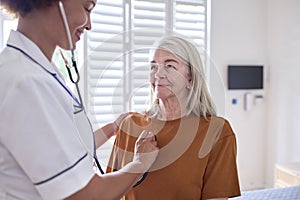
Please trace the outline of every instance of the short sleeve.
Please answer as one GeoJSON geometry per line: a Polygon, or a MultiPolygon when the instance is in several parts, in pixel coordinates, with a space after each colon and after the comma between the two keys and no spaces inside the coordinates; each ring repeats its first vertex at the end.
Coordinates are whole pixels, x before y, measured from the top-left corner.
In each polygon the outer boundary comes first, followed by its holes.
{"type": "MultiPolygon", "coordinates": [[[[117,132],[117,136],[116,136],[111,154],[109,160],[106,172],[108,173],[110,172],[117,171],[119,170],[129,162],[132,161],[133,151],[134,147],[134,143],[135,139],[133,141],[131,138],[125,131],[124,133],[124,128],[120,128],[117,132]],[[130,152],[129,149],[133,149],[130,152]],[[130,144],[127,143],[130,141],[130,144]]],[[[124,126],[124,120],[123,122],[120,127],[122,127],[123,124],[124,126]]],[[[125,123],[128,122],[127,120],[125,123]]]]}
{"type": "Polygon", "coordinates": [[[122,122],[117,132],[112,151],[109,160],[108,166],[106,171],[111,172],[119,170],[123,167],[128,163],[132,161],[135,144],[136,141],[139,135],[147,124],[148,123],[141,114],[137,113],[133,113],[133,114],[128,115],[122,122]]]}
{"type": "Polygon", "coordinates": [[[236,146],[236,139],[234,134],[227,120],[224,126],[223,131],[219,139],[215,145],[210,153],[208,162],[204,176],[203,185],[202,195],[202,199],[218,198],[222,198],[238,196],[240,195],[240,191],[238,178],[238,174],[236,162],[236,153],[237,155],[236,146]]]}
{"type": "Polygon", "coordinates": [[[118,133],[115,139],[114,143],[110,156],[107,168],[106,169],[106,173],[111,173],[111,172],[119,170],[120,168],[118,164],[119,163],[118,160],[119,153],[118,153],[120,137],[119,130],[118,133]]]}
{"type": "Polygon", "coordinates": [[[2,104],[3,106],[2,110],[3,123],[1,126],[1,141],[13,157],[37,190],[44,199],[62,199],[70,195],[83,188],[95,174],[92,167],[93,159],[88,153],[79,140],[74,120],[72,108],[72,100],[65,91],[50,74],[44,72],[31,75],[21,75],[19,79],[12,81],[7,93],[2,104]],[[7,122],[10,126],[5,125],[7,122]]]}

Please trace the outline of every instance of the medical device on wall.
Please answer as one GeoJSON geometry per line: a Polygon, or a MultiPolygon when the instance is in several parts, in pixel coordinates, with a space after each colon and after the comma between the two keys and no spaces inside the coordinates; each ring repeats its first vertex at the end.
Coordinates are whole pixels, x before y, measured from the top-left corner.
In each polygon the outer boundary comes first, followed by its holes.
{"type": "Polygon", "coordinates": [[[229,90],[238,89],[248,90],[249,89],[263,89],[263,66],[259,65],[229,65],[228,68],[228,88],[229,90]]]}
{"type": "Polygon", "coordinates": [[[248,111],[252,109],[253,105],[255,105],[255,103],[256,99],[260,99],[263,98],[263,94],[256,94],[261,92],[257,92],[264,89],[264,69],[263,65],[228,65],[228,89],[231,90],[239,90],[243,92],[244,92],[243,98],[244,106],[244,110],[248,111]]]}

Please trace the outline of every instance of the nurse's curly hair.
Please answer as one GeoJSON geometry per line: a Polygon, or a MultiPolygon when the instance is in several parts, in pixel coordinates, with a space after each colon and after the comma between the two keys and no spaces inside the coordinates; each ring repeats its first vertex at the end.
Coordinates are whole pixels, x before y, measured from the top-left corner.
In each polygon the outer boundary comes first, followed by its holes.
{"type": "Polygon", "coordinates": [[[1,7],[5,9],[10,13],[14,14],[16,18],[17,17],[20,16],[24,16],[28,13],[35,9],[41,9],[50,6],[54,3],[60,1],[58,0],[1,0],[0,8],[1,7]]]}

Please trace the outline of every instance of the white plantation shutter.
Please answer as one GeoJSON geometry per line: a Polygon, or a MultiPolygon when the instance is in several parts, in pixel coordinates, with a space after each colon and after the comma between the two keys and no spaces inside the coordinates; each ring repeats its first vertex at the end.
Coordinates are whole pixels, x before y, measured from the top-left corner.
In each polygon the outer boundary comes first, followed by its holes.
{"type": "MultiPolygon", "coordinates": [[[[206,0],[112,0],[103,0],[98,1],[92,16],[92,30],[87,34],[86,47],[87,47],[86,54],[85,93],[85,99],[88,115],[90,116],[93,126],[96,128],[112,121],[121,113],[131,111],[144,111],[147,107],[149,99],[149,51],[153,43],[166,34],[178,33],[193,40],[198,45],[206,50],[207,44],[207,11],[206,0]]],[[[102,164],[106,164],[113,143],[111,140],[98,150],[98,155],[102,164]]]]}
{"type": "Polygon", "coordinates": [[[113,120],[114,116],[111,114],[115,112],[119,113],[123,112],[124,93],[123,89],[124,81],[122,77],[123,75],[123,58],[122,54],[123,50],[123,39],[121,34],[123,31],[123,2],[119,0],[109,1],[111,0],[100,0],[92,14],[92,29],[87,36],[87,56],[86,63],[88,67],[85,80],[87,89],[85,102],[87,102],[88,113],[91,119],[93,126],[97,124],[102,125],[113,120]]]}
{"type": "Polygon", "coordinates": [[[132,3],[132,12],[131,16],[132,20],[132,29],[131,34],[132,38],[131,42],[132,46],[132,54],[131,58],[132,62],[129,66],[132,75],[130,80],[131,92],[132,90],[130,109],[134,111],[145,111],[148,106],[150,89],[149,88],[149,51],[154,42],[163,36],[166,32],[166,2],[159,0],[155,1],[137,0],[133,0],[132,3]]]}
{"type": "Polygon", "coordinates": [[[206,43],[206,3],[204,0],[190,1],[177,0],[176,3],[174,13],[175,11],[174,22],[174,31],[181,34],[186,36],[189,38],[194,40],[194,42],[200,46],[205,47],[206,43]]]}
{"type": "Polygon", "coordinates": [[[197,46],[202,58],[203,63],[207,71],[208,64],[207,57],[208,42],[207,35],[208,30],[207,29],[207,0],[177,0],[176,3],[174,13],[175,13],[174,20],[174,26],[173,28],[174,32],[178,33],[187,37],[191,39],[197,46]]]}
{"type": "MultiPolygon", "coordinates": [[[[114,113],[118,114],[124,111],[123,109],[125,100],[124,90],[123,67],[124,63],[123,52],[123,39],[122,35],[123,31],[123,16],[124,12],[123,7],[123,1],[119,0],[100,0],[92,13],[92,29],[87,35],[86,45],[87,49],[86,56],[86,65],[87,67],[85,75],[85,99],[87,111],[94,129],[98,128],[108,122],[112,121],[115,117],[114,113]]],[[[101,165],[105,168],[111,149],[113,142],[109,141],[96,151],[101,165]]]]}

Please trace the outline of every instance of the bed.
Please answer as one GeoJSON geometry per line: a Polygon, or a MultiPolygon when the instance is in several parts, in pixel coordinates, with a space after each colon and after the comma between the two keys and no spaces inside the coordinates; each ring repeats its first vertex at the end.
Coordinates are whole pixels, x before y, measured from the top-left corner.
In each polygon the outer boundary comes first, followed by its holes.
{"type": "Polygon", "coordinates": [[[232,198],[229,199],[232,200],[300,200],[300,184],[299,186],[295,186],[282,188],[274,188],[257,190],[242,192],[242,195],[238,197],[232,198]]]}

